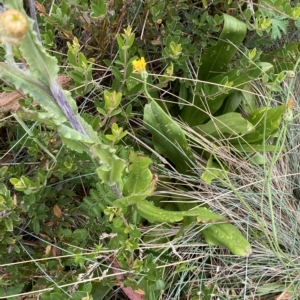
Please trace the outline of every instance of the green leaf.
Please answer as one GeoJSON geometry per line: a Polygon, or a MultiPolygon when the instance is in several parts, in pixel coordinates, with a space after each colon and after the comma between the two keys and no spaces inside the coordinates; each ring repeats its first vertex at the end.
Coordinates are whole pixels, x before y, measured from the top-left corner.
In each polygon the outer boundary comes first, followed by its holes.
{"type": "Polygon", "coordinates": [[[287,20],[285,16],[279,16],[281,17],[273,18],[272,19],[272,30],[271,37],[273,40],[277,39],[281,39],[282,36],[281,31],[285,34],[287,33],[287,30],[289,22],[288,19],[287,20]]]}
{"type": "Polygon", "coordinates": [[[227,178],[227,172],[224,166],[219,166],[221,165],[217,162],[214,162],[213,160],[213,156],[211,155],[207,162],[207,166],[206,166],[205,170],[201,176],[201,179],[205,181],[207,184],[211,184],[212,180],[217,179],[218,179],[222,180],[227,178]]]}
{"type": "Polygon", "coordinates": [[[159,153],[165,156],[169,159],[175,164],[178,171],[182,173],[186,173],[194,164],[194,159],[189,145],[188,144],[184,133],[180,126],[169,116],[165,113],[161,107],[154,101],[150,101],[150,103],[145,106],[144,113],[144,124],[147,129],[152,133],[153,142],[155,150],[159,153]]]}
{"type": "Polygon", "coordinates": [[[244,118],[240,115],[242,114],[232,112],[222,115],[218,117],[213,117],[211,121],[203,125],[199,125],[192,128],[200,134],[205,137],[213,136],[214,137],[222,137],[223,134],[229,134],[235,136],[248,133],[254,130],[254,126],[244,118]]]}
{"type": "Polygon", "coordinates": [[[232,69],[223,74],[218,75],[210,79],[211,85],[209,86],[214,86],[215,83],[217,86],[221,85],[225,77],[227,77],[227,81],[232,83],[230,87],[226,88],[223,92],[220,86],[220,91],[216,93],[213,89],[203,97],[199,96],[200,92],[207,83],[199,84],[198,88],[199,92],[189,100],[194,105],[185,106],[182,110],[181,116],[183,121],[187,122],[190,126],[193,126],[202,124],[210,118],[210,116],[217,112],[222,105],[225,99],[231,94],[236,92],[236,88],[241,89],[248,83],[252,80],[256,79],[269,69],[272,68],[272,65],[268,63],[257,63],[251,68],[243,70],[232,69]]]}
{"type": "Polygon", "coordinates": [[[38,235],[40,231],[40,224],[38,219],[32,219],[32,226],[34,233],[38,235]]]}
{"type": "Polygon", "coordinates": [[[119,49],[121,50],[124,45],[124,42],[122,37],[119,33],[117,36],[117,41],[119,49]]]}
{"type": "Polygon", "coordinates": [[[127,178],[124,183],[123,192],[124,196],[132,200],[133,200],[133,196],[136,202],[139,199],[144,199],[148,196],[152,194],[155,188],[156,182],[149,168],[150,164],[152,163],[151,159],[146,156],[136,153],[132,151],[129,156],[129,165],[128,170],[129,174],[127,178]]]}
{"type": "MultiPolygon", "coordinates": [[[[4,166],[0,168],[0,179],[2,180],[4,177],[8,169],[8,166],[4,166]]],[[[1,192],[1,187],[0,190],[1,192]]]]}
{"type": "Polygon", "coordinates": [[[246,114],[250,114],[251,112],[257,108],[256,103],[256,97],[251,85],[247,84],[243,89],[241,92],[242,95],[241,108],[246,114]]]}
{"type": "MultiPolygon", "coordinates": [[[[19,47],[26,62],[29,66],[29,69],[33,71],[31,76],[41,82],[47,87],[49,83],[49,79],[56,80],[58,73],[59,69],[57,61],[55,57],[49,55],[45,50],[41,43],[37,39],[36,34],[33,29],[33,20],[28,18],[30,29],[25,37],[22,41],[19,47]]],[[[22,7],[21,11],[26,14],[22,7]]]]}
{"type": "Polygon", "coordinates": [[[93,133],[94,140],[87,136],[62,123],[62,121],[57,119],[53,113],[48,113],[32,111],[25,109],[17,109],[17,115],[23,119],[27,119],[34,120],[52,127],[56,128],[62,139],[65,144],[71,149],[81,153],[89,148],[84,144],[92,144],[95,140],[99,140],[96,133],[93,130],[89,124],[82,120],[79,115],[78,118],[84,126],[87,131],[93,133]]]}
{"type": "MultiPolygon", "coordinates": [[[[0,77],[6,81],[14,85],[18,89],[29,95],[43,107],[47,111],[51,112],[55,119],[59,120],[61,123],[65,121],[67,117],[72,124],[73,128],[87,128],[80,130],[81,132],[87,134],[94,139],[98,140],[97,135],[88,124],[82,124],[77,110],[77,105],[68,92],[62,90],[56,82],[58,71],[59,69],[56,58],[47,54],[41,43],[37,39],[35,32],[33,30],[33,21],[29,18],[29,29],[25,37],[22,41],[19,47],[26,62],[29,66],[29,70],[23,71],[15,66],[12,66],[5,63],[1,63],[0,68],[0,77]],[[65,105],[57,105],[56,101],[62,102],[64,99],[65,105]],[[73,113],[73,117],[69,116],[73,113]]],[[[22,2],[13,0],[7,2],[7,4],[25,13],[22,6],[22,2]]]]}
{"type": "Polygon", "coordinates": [[[101,144],[96,144],[98,145],[93,146],[90,150],[95,157],[99,159],[101,166],[96,169],[97,173],[100,179],[107,183],[111,186],[115,184],[121,189],[122,183],[122,174],[125,168],[125,162],[115,154],[115,148],[101,144]]]}
{"type": "Polygon", "coordinates": [[[111,69],[114,76],[117,80],[121,81],[123,80],[123,76],[121,72],[120,73],[119,69],[114,66],[112,66],[111,69]]]}
{"type": "Polygon", "coordinates": [[[283,115],[287,106],[282,105],[275,108],[262,107],[255,110],[249,115],[248,120],[250,122],[255,126],[255,130],[252,132],[245,135],[238,140],[240,141],[233,141],[235,144],[240,142],[243,143],[247,142],[248,143],[257,143],[260,141],[266,141],[269,137],[273,135],[278,131],[283,115]]]}
{"type": "Polygon", "coordinates": [[[173,223],[182,221],[184,217],[188,217],[193,216],[198,222],[205,223],[218,222],[226,220],[224,217],[214,213],[205,207],[201,207],[195,208],[191,210],[185,211],[170,211],[157,207],[151,202],[145,200],[141,200],[136,203],[136,207],[139,214],[144,218],[150,222],[162,223],[163,222],[173,223]]]}
{"type": "Polygon", "coordinates": [[[211,225],[203,230],[202,229],[202,233],[207,243],[218,246],[223,246],[230,250],[233,254],[246,257],[250,256],[252,252],[251,244],[246,240],[242,234],[236,227],[229,223],[224,223],[222,224],[215,224],[211,225]]]}
{"type": "Polygon", "coordinates": [[[70,149],[71,149],[79,153],[82,153],[86,151],[87,150],[87,146],[81,142],[72,138],[70,139],[63,136],[61,136],[61,138],[64,144],[65,145],[70,149]]]}
{"type": "Polygon", "coordinates": [[[5,218],[4,221],[6,229],[6,230],[11,232],[12,230],[13,232],[13,220],[10,218],[5,218]]]}
{"type": "Polygon", "coordinates": [[[83,228],[84,229],[76,229],[72,234],[72,238],[74,238],[74,240],[79,241],[84,241],[86,240],[88,236],[88,233],[87,229],[83,228]]]}
{"type": "Polygon", "coordinates": [[[240,105],[242,101],[242,93],[238,91],[237,92],[230,94],[226,100],[225,105],[223,112],[225,114],[231,112],[235,112],[238,108],[240,105]]]}
{"type": "Polygon", "coordinates": [[[13,83],[17,90],[22,90],[26,94],[27,94],[37,101],[38,103],[48,111],[51,111],[57,120],[60,120],[61,122],[65,122],[66,118],[60,108],[56,103],[50,91],[50,89],[42,85],[37,81],[30,75],[24,72],[17,68],[11,66],[5,63],[0,63],[0,77],[6,81],[13,83]]]}
{"type": "Polygon", "coordinates": [[[224,24],[222,32],[218,40],[217,44],[207,49],[201,57],[201,66],[199,72],[199,79],[203,80],[207,80],[223,70],[229,63],[244,39],[246,34],[247,29],[246,24],[231,16],[224,13],[224,24]]]}
{"type": "Polygon", "coordinates": [[[107,11],[106,6],[106,2],[103,0],[97,0],[97,2],[96,3],[92,3],[91,7],[92,9],[92,16],[96,18],[97,17],[101,17],[105,16],[107,11]]]}
{"type": "Polygon", "coordinates": [[[263,140],[262,143],[258,144],[257,143],[251,144],[246,144],[244,143],[231,145],[235,148],[235,150],[245,153],[249,153],[260,152],[264,151],[269,152],[279,151],[278,146],[274,145],[270,145],[263,143],[263,140]]]}

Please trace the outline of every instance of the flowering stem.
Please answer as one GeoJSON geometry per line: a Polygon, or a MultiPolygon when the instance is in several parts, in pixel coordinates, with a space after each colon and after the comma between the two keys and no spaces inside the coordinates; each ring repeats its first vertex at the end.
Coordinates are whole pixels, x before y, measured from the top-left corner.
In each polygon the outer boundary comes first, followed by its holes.
{"type": "Polygon", "coordinates": [[[147,98],[148,98],[149,102],[152,100],[153,102],[154,100],[150,94],[149,93],[147,87],[147,77],[142,78],[144,79],[143,85],[144,87],[144,93],[147,98]]]}
{"type": "Polygon", "coordinates": [[[5,42],[5,60],[7,63],[7,64],[12,66],[16,66],[16,63],[15,63],[12,51],[12,45],[9,43],[5,42]]]}

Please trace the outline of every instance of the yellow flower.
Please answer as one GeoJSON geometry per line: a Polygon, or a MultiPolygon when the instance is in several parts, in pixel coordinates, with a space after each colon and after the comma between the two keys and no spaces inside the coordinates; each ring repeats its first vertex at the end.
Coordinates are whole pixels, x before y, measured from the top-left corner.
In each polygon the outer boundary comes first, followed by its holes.
{"type": "Polygon", "coordinates": [[[145,71],[146,69],[146,62],[144,57],[142,57],[138,60],[134,60],[132,63],[134,68],[134,72],[138,72],[141,73],[145,71]]]}
{"type": "Polygon", "coordinates": [[[28,25],[26,16],[21,12],[17,10],[13,9],[9,9],[0,14],[0,41],[3,43],[8,43],[12,45],[16,45],[20,43],[25,36],[28,30],[28,25]]]}

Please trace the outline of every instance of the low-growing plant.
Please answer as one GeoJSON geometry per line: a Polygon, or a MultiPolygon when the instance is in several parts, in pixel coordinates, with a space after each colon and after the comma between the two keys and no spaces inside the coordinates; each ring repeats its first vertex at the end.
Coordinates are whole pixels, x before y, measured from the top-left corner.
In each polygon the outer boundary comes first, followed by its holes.
{"type": "MultiPolygon", "coordinates": [[[[65,47],[67,62],[62,55],[50,55],[39,40],[31,19],[27,17],[20,0],[7,0],[0,18],[0,34],[6,51],[5,62],[0,63],[0,76],[5,83],[11,85],[29,98],[20,102],[20,107],[13,115],[29,138],[16,144],[16,149],[25,150],[28,160],[40,160],[40,165],[26,173],[25,166],[1,168],[1,250],[9,255],[9,262],[2,260],[8,267],[2,295],[8,297],[27,292],[42,293],[42,299],[105,299],[117,285],[130,298],[158,299],[164,295],[177,298],[192,287],[171,288],[180,276],[186,276],[194,268],[184,261],[174,268],[181,256],[176,250],[186,235],[194,231],[197,238],[211,245],[226,247],[236,256],[249,257],[252,251],[249,241],[255,235],[266,237],[266,246],[283,255],[290,262],[281,249],[272,219],[273,241],[263,220],[234,185],[233,178],[242,176],[240,165],[234,165],[232,161],[247,162],[254,169],[267,164],[269,151],[273,153],[272,167],[283,148],[282,140],[291,121],[293,105],[287,98],[275,105],[271,100],[275,92],[281,91],[283,82],[293,75],[295,68],[280,57],[275,63],[270,57],[288,54],[292,57],[298,54],[298,46],[294,43],[266,54],[257,48],[243,49],[242,43],[253,20],[257,34],[263,29],[275,39],[279,37],[278,28],[285,34],[285,20],[275,13],[268,13],[264,7],[250,17],[249,10],[245,11],[246,19],[226,14],[230,9],[230,3],[217,2],[213,4],[220,12],[210,15],[207,10],[209,5],[203,1],[201,9],[192,11],[186,1],[180,1],[177,5],[184,17],[180,17],[174,6],[157,1],[146,1],[140,14],[147,17],[144,24],[150,25],[143,33],[154,37],[150,46],[137,38],[130,25],[113,37],[107,28],[114,28],[114,22],[122,22],[126,8],[131,12],[139,6],[135,2],[131,7],[123,7],[120,15],[113,14],[115,8],[101,0],[92,2],[62,1],[61,6],[53,5],[53,16],[46,15],[44,6],[37,6],[41,14],[38,19],[43,25],[41,36],[47,49],[54,49],[58,46],[53,41],[55,29],[59,28],[60,39],[65,35],[69,39],[65,47]],[[247,236],[233,224],[230,212],[215,207],[206,196],[197,194],[216,181],[218,188],[234,195],[240,207],[248,212],[254,223],[247,236]],[[61,88],[57,81],[60,70],[57,59],[68,67],[66,72],[73,81],[72,93],[61,88]],[[95,66],[103,61],[106,65],[109,88],[97,85],[93,81],[95,66]],[[82,51],[82,41],[75,35],[80,23],[91,34],[93,42],[82,51]],[[259,107],[253,83],[259,79],[265,84],[267,96],[264,104],[259,107]],[[75,98],[85,97],[90,100],[97,91],[95,103],[87,105],[93,112],[80,114],[75,98]],[[19,25],[22,32],[11,33],[3,19],[4,14],[12,13],[15,30],[19,25]],[[12,262],[17,259],[31,258],[26,271],[18,271],[12,262]],[[106,54],[90,59],[90,54],[99,46],[106,54]],[[105,36],[95,34],[96,24],[101,24],[105,36]],[[90,22],[84,21],[82,12],[90,12],[90,22]],[[116,43],[108,52],[109,39],[115,39],[116,43]],[[142,120],[144,126],[134,124],[137,116],[142,120]],[[275,20],[271,31],[269,20],[275,20]],[[8,191],[12,185],[16,195],[8,191]],[[165,92],[169,87],[172,93],[165,92]]],[[[210,297],[217,289],[214,284],[206,286],[201,284],[204,297],[210,297]]],[[[284,5],[289,17],[296,17],[297,9],[284,5]]],[[[199,295],[195,289],[188,294],[191,300],[199,295]]],[[[206,271],[202,281],[210,280],[211,273],[206,271]]],[[[97,74],[97,80],[103,81],[107,77],[97,74]]],[[[209,260],[211,255],[203,250],[204,256],[209,260]]],[[[232,4],[242,10],[236,1],[232,4]]]]}

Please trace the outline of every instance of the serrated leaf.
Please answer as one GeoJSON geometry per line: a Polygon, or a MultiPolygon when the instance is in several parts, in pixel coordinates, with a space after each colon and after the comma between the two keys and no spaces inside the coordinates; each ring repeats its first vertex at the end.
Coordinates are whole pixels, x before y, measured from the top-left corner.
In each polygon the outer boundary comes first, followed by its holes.
{"type": "MultiPolygon", "coordinates": [[[[45,85],[47,86],[49,79],[56,80],[58,75],[59,68],[57,63],[57,59],[54,57],[49,55],[45,50],[41,43],[37,39],[36,33],[33,29],[33,25],[34,21],[32,19],[28,18],[29,29],[25,37],[22,41],[19,47],[26,62],[29,66],[29,69],[34,70],[32,76],[37,79],[45,85]]],[[[21,11],[26,15],[26,13],[21,5],[17,5],[20,7],[14,7],[21,11]]],[[[16,1],[12,1],[13,2],[17,3],[16,1]]],[[[16,4],[13,5],[16,6],[16,4]]]]}
{"type": "Polygon", "coordinates": [[[281,31],[285,34],[287,33],[287,30],[289,22],[288,21],[285,16],[280,16],[282,17],[272,18],[272,30],[271,37],[273,40],[277,39],[281,39],[282,36],[281,31]]]}
{"type": "Polygon", "coordinates": [[[127,197],[132,198],[132,196],[142,196],[143,199],[153,193],[156,184],[156,180],[153,177],[152,173],[149,168],[149,167],[152,162],[150,158],[144,155],[138,154],[132,151],[129,156],[129,165],[128,170],[129,174],[127,178],[124,183],[123,192],[124,196],[127,197]]]}
{"type": "Polygon", "coordinates": [[[16,89],[21,90],[26,94],[27,94],[37,101],[38,101],[41,106],[47,111],[51,111],[55,114],[56,118],[66,122],[66,118],[60,108],[55,101],[51,93],[50,89],[42,85],[31,76],[30,73],[26,73],[17,68],[15,68],[5,63],[0,63],[0,77],[6,81],[13,83],[16,89]]]}
{"type": "Polygon", "coordinates": [[[111,186],[112,185],[117,184],[120,189],[122,174],[125,167],[125,162],[115,154],[115,150],[111,146],[107,146],[103,144],[98,144],[93,146],[90,150],[95,157],[99,159],[101,166],[96,170],[99,178],[111,186]]]}

